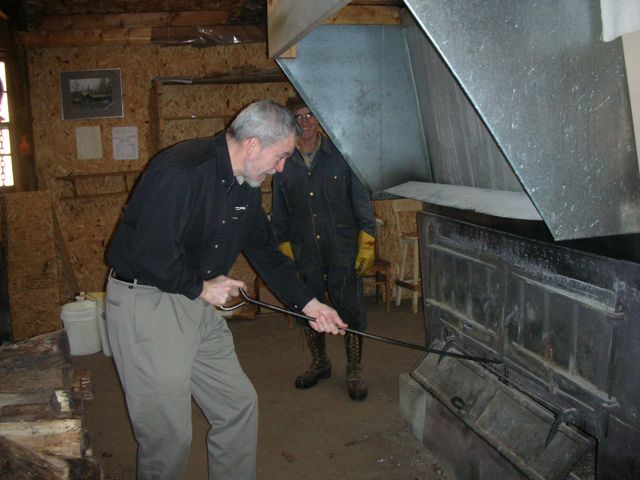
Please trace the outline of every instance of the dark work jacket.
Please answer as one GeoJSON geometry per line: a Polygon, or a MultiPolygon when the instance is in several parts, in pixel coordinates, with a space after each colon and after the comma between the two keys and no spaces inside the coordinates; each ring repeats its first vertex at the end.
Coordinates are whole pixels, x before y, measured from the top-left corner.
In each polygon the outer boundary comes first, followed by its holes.
{"type": "Polygon", "coordinates": [[[374,237],[376,226],[368,193],[354,174],[340,153],[330,140],[324,137],[309,170],[298,150],[286,161],[284,171],[273,176],[273,200],[272,227],[279,243],[287,241],[291,242],[296,263],[301,271],[306,271],[328,263],[335,265],[354,265],[358,249],[357,240],[359,231],[363,230],[374,237]]]}
{"type": "Polygon", "coordinates": [[[153,285],[166,292],[182,294],[194,300],[201,294],[204,280],[227,274],[241,250],[260,275],[282,302],[297,309],[302,308],[313,297],[298,278],[294,264],[277,251],[277,244],[261,205],[261,191],[246,184],[239,185],[233,173],[225,133],[212,137],[185,141],[161,151],[152,160],[133,192],[107,252],[107,261],[119,275],[153,285]]]}

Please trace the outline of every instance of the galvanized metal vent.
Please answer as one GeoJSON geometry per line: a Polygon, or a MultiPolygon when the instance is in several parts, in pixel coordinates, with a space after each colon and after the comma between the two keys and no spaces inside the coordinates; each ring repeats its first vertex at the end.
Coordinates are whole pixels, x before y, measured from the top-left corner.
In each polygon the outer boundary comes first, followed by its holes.
{"type": "Polygon", "coordinates": [[[599,0],[561,2],[547,0],[536,2],[441,0],[405,0],[409,11],[402,26],[319,26],[297,43],[297,58],[277,60],[352,167],[374,194],[382,197],[389,189],[411,181],[524,193],[556,239],[561,240],[640,232],[640,182],[621,43],[600,41],[599,0]]]}

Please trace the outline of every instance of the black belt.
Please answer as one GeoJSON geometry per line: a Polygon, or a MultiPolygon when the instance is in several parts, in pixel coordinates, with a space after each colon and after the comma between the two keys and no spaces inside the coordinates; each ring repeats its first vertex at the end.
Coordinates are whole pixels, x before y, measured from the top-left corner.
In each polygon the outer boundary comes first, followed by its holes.
{"type": "Polygon", "coordinates": [[[127,283],[134,285],[149,286],[153,286],[148,283],[132,278],[128,278],[118,274],[115,270],[113,270],[111,275],[114,279],[127,283]]]}

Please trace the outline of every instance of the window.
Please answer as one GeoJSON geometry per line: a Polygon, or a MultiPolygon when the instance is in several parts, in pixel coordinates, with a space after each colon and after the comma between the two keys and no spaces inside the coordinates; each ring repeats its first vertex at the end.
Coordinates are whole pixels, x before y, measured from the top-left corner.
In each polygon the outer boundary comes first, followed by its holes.
{"type": "Polygon", "coordinates": [[[4,61],[0,61],[0,80],[2,84],[0,87],[2,91],[0,103],[0,187],[13,186],[14,182],[12,163],[11,139],[10,135],[11,121],[9,109],[9,101],[7,89],[6,69],[4,61]]]}

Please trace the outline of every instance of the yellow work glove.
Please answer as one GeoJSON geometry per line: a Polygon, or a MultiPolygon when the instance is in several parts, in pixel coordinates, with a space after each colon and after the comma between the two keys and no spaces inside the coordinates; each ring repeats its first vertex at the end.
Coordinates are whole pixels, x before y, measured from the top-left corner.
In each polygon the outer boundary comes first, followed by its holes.
{"type": "Polygon", "coordinates": [[[291,243],[287,241],[288,242],[283,242],[278,245],[278,250],[283,254],[287,256],[292,260],[294,260],[294,257],[291,243]]]}
{"type": "Polygon", "coordinates": [[[375,260],[375,238],[366,232],[364,231],[360,231],[358,237],[358,250],[355,268],[359,275],[365,274],[372,266],[375,260]]]}

